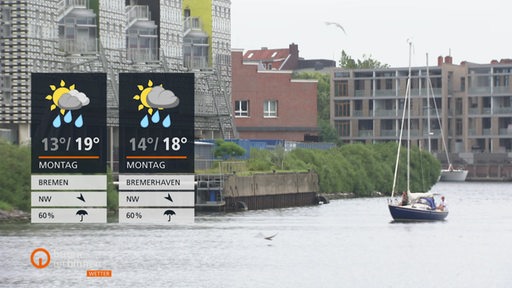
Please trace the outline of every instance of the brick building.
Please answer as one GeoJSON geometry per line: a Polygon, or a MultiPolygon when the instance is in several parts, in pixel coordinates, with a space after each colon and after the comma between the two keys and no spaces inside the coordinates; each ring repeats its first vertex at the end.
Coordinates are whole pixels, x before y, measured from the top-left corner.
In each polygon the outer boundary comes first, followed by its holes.
{"type": "Polygon", "coordinates": [[[294,141],[304,141],[305,137],[318,134],[317,121],[317,81],[292,79],[292,71],[274,70],[267,70],[259,62],[245,63],[242,50],[233,50],[232,55],[232,100],[235,122],[240,138],[245,139],[278,139],[294,141]]]}

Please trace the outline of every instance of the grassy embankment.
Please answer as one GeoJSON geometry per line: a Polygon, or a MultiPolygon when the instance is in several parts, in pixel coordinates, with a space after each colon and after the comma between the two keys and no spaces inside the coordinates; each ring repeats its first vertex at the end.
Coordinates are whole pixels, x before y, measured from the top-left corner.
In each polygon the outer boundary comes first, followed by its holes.
{"type": "MultiPolygon", "coordinates": [[[[377,192],[389,195],[391,190],[397,144],[393,143],[367,145],[359,144],[346,145],[328,150],[298,149],[286,153],[283,148],[272,151],[262,150],[252,150],[250,159],[240,164],[234,164],[230,161],[224,161],[224,171],[237,171],[237,174],[276,171],[304,171],[311,170],[317,172],[319,176],[320,192],[325,193],[331,193],[348,192],[360,197],[370,196],[377,192]]],[[[15,209],[30,211],[30,147],[13,145],[0,141],[0,172],[0,210],[9,211],[15,209]]],[[[440,172],[440,165],[438,160],[426,152],[414,148],[411,152],[411,191],[428,191],[432,185],[436,182],[440,172]]],[[[107,194],[108,209],[116,211],[118,197],[109,172],[109,182],[107,194]]],[[[405,190],[405,171],[399,175],[398,184],[398,191],[405,190]]],[[[406,158],[403,148],[400,164],[405,164],[406,158]]],[[[208,173],[218,173],[214,171],[197,171],[208,173]]]]}

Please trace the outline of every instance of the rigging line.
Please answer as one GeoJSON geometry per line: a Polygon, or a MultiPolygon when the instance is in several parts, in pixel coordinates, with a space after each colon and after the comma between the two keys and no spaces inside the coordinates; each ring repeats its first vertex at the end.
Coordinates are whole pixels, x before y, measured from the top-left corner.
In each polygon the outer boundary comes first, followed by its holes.
{"type": "Polygon", "coordinates": [[[428,81],[429,89],[431,89],[432,93],[432,97],[436,114],[441,133],[441,138],[447,161],[448,161],[449,167],[451,166],[451,162],[449,158],[448,151],[445,140],[444,134],[444,130],[441,122],[439,113],[437,105],[435,99],[435,97],[432,84],[429,77],[428,81]]]}
{"type": "Polygon", "coordinates": [[[394,177],[393,181],[392,192],[392,198],[394,195],[394,193],[396,189],[398,173],[398,169],[401,152],[402,141],[403,137],[403,133],[405,122],[407,107],[409,99],[408,95],[410,94],[410,79],[411,78],[407,79],[406,90],[404,98],[404,103],[400,129],[399,136],[398,144],[397,157],[395,165],[394,177]]]}

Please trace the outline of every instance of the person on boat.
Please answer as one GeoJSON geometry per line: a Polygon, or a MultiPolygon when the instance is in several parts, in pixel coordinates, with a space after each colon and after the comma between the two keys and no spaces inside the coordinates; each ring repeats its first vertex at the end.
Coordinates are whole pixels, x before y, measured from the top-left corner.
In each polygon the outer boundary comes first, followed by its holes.
{"type": "Polygon", "coordinates": [[[409,201],[408,196],[406,191],[405,190],[402,194],[402,198],[400,204],[400,206],[404,206],[409,204],[409,201]]]}
{"type": "Polygon", "coordinates": [[[445,200],[445,198],[443,195],[441,198],[441,201],[437,207],[438,210],[443,211],[447,210],[447,204],[445,200]]]}

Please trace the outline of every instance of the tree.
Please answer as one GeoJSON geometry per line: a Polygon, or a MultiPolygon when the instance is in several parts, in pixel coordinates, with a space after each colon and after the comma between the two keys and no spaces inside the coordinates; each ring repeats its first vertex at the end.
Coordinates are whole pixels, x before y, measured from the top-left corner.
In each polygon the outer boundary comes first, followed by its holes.
{"type": "Polygon", "coordinates": [[[335,128],[331,126],[329,120],[319,119],[319,125],[320,131],[321,141],[328,142],[337,142],[338,138],[337,137],[337,133],[335,128]]]}
{"type": "Polygon", "coordinates": [[[243,156],[246,152],[242,147],[237,144],[233,142],[227,142],[221,139],[217,139],[215,142],[216,146],[214,152],[214,156],[218,158],[222,158],[225,159],[235,157],[243,156]]]}
{"type": "Polygon", "coordinates": [[[391,67],[387,64],[383,64],[379,61],[372,58],[371,54],[369,55],[363,54],[363,60],[358,59],[357,61],[352,58],[351,56],[347,55],[345,51],[343,49],[342,52],[341,58],[339,63],[340,67],[347,69],[362,69],[383,68],[387,68],[391,67]]]}
{"type": "Polygon", "coordinates": [[[324,132],[331,132],[325,129],[325,122],[328,126],[330,115],[330,75],[328,74],[324,74],[316,72],[303,72],[293,74],[293,79],[313,79],[318,81],[317,90],[317,110],[318,126],[320,129],[320,136],[322,139],[322,141],[334,141],[330,135],[324,135],[324,132]]]}

